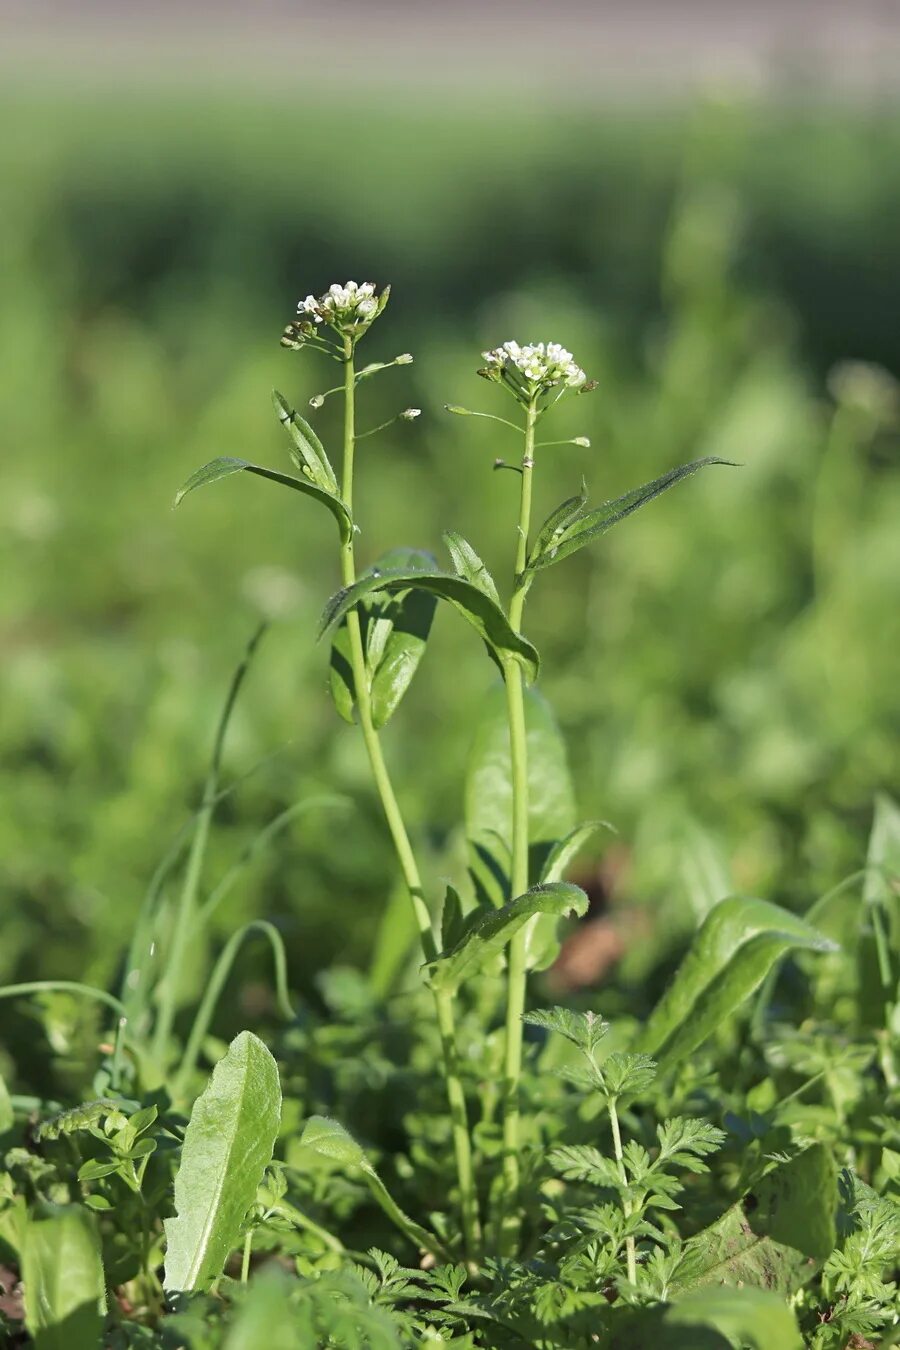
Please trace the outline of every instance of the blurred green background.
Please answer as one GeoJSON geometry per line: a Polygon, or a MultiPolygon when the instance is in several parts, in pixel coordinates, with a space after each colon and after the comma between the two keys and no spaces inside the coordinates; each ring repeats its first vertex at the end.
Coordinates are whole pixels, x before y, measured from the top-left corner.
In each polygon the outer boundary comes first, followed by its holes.
{"type": "MultiPolygon", "coordinates": [[[[361,422],[371,426],[411,403],[424,415],[361,446],[358,490],[362,564],[398,542],[442,552],[441,529],[461,529],[505,584],[511,568],[516,480],[490,466],[513,448],[500,427],[445,415],[445,402],[507,413],[497,392],[474,377],[482,348],[507,339],[563,341],[600,387],[560,415],[557,434],[589,434],[593,448],[547,450],[539,463],[538,508],[545,513],[585,478],[596,502],[700,455],[720,454],[743,468],[707,470],[535,585],[526,628],[544,655],[543,684],[569,737],[582,814],[614,821],[620,836],[601,888],[608,904],[649,909],[664,928],[690,925],[697,869],[729,874],[739,888],[802,908],[861,862],[874,791],[897,786],[900,486],[894,373],[900,365],[900,119],[893,105],[685,97],[651,108],[560,105],[485,90],[456,98],[173,88],[67,92],[53,81],[3,95],[0,393],[4,448],[0,492],[0,830],[3,982],[55,975],[110,981],[154,866],[199,798],[215,721],[232,669],[261,614],[275,615],[232,723],[225,764],[235,789],[221,805],[208,876],[211,884],[267,820],[294,801],[329,790],[348,793],[353,809],[305,814],[249,870],[217,917],[221,933],[259,913],[282,925],[298,990],[331,960],[366,964],[395,874],[357,736],[333,714],[315,621],[339,579],[331,518],[258,480],[231,479],[171,511],[173,492],[196,466],[221,453],[289,467],[269,400],[274,385],[299,405],[333,379],[313,354],[283,352],[277,341],[300,296],[347,277],[393,283],[392,303],[364,346],[367,360],[412,350],[417,362],[363,386],[361,422]]],[[[425,664],[384,741],[433,889],[458,866],[463,769],[474,716],[495,674],[457,617],[441,612],[425,664]]],[[[336,456],[338,428],[330,401],[315,422],[336,456]]]]}

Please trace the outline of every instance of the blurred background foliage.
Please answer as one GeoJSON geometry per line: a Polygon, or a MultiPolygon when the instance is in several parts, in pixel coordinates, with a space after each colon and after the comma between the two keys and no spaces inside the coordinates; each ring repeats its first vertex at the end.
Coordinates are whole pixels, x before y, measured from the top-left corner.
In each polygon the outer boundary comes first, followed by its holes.
{"type": "MultiPolygon", "coordinates": [[[[538,505],[548,510],[585,479],[596,502],[701,454],[723,455],[743,468],[709,470],[538,581],[527,630],[544,655],[543,685],[570,740],[582,814],[612,820],[620,833],[593,882],[597,903],[652,916],[626,956],[622,978],[637,979],[655,957],[652,935],[684,932],[711,891],[728,884],[802,909],[861,862],[875,790],[897,786],[900,577],[896,372],[900,362],[900,122],[893,108],[696,100],[650,112],[569,110],[491,102],[317,101],[278,96],[94,96],[22,89],[4,97],[0,398],[4,443],[0,500],[0,840],[3,927],[0,978],[112,979],[153,867],[199,799],[209,744],[231,671],[262,613],[274,617],[233,721],[225,762],[234,790],[219,807],[209,885],[280,809],[325,790],[347,793],[352,805],[306,813],[250,866],[217,917],[221,934],[258,913],[279,919],[301,991],[330,960],[367,965],[395,874],[357,736],[335,717],[327,691],[327,652],[314,641],[318,612],[339,581],[330,518],[258,480],[233,479],[171,511],[174,490],[205,459],[233,453],[287,468],[285,444],[268,402],[273,385],[301,406],[334,372],[277,344],[299,296],[347,277],[393,283],[393,300],[365,346],[367,360],[413,351],[417,361],[364,386],[364,426],[412,403],[424,416],[363,444],[358,492],[362,561],[400,542],[441,552],[441,529],[461,529],[504,581],[511,567],[515,478],[490,466],[513,449],[499,427],[445,415],[445,402],[507,412],[475,374],[481,349],[510,337],[566,343],[600,387],[560,416],[558,435],[589,434],[593,448],[545,450],[539,466],[538,505]]],[[[459,862],[462,782],[474,718],[494,671],[459,620],[442,612],[420,675],[384,740],[435,894],[459,862]]],[[[337,412],[327,402],[315,422],[336,457],[337,412]]]]}

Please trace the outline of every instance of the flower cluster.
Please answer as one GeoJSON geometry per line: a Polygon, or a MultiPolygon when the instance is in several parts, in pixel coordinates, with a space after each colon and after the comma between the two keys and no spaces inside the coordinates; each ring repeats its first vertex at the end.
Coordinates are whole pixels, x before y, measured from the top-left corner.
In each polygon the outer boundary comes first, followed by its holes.
{"type": "Polygon", "coordinates": [[[341,335],[355,338],[361,335],[381,313],[387,304],[390,292],[389,285],[377,294],[374,283],[366,282],[359,284],[351,280],[342,285],[334,283],[320,296],[308,295],[297,304],[298,318],[287,326],[281,339],[282,345],[296,349],[302,347],[305,342],[315,337],[318,326],[325,324],[341,335]]]}
{"type": "Polygon", "coordinates": [[[561,384],[566,388],[581,389],[586,388],[586,374],[573,359],[572,354],[558,343],[541,343],[522,346],[514,341],[507,341],[501,347],[482,353],[487,366],[480,373],[491,379],[508,383],[516,395],[531,398],[545,393],[561,384]]]}

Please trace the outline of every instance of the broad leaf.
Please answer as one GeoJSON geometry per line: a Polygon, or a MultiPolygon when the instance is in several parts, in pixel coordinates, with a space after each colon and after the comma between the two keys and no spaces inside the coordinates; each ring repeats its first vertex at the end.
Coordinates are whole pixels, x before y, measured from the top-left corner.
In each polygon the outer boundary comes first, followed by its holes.
{"type": "Polygon", "coordinates": [[[339,495],[337,478],[319,438],[311,426],[296,410],[292,409],[282,395],[276,389],[272,395],[274,407],[280,422],[287,430],[291,440],[290,454],[294,464],[303,472],[307,472],[318,485],[333,495],[339,495]]]}
{"type": "Polygon", "coordinates": [[[322,503],[336,519],[342,540],[348,540],[352,532],[352,520],[347,508],[338,496],[311,481],[286,474],[233,457],[220,457],[209,462],[196,471],[185,483],[176,495],[175,506],[179,505],[186,495],[194,490],[239,472],[244,471],[283,485],[309,496],[322,503]]]}
{"type": "Polygon", "coordinates": [[[496,585],[485,564],[472,546],[457,532],[446,532],[443,536],[457,574],[479,587],[499,606],[500,600],[496,585]]]}
{"type": "Polygon", "coordinates": [[[22,1256],[26,1325],[38,1350],[93,1350],[100,1345],[106,1308],[106,1288],[99,1236],[92,1216],[82,1206],[42,1203],[29,1215],[25,1229],[22,1256]]]}
{"type": "Polygon", "coordinates": [[[672,982],[645,1024],[634,1048],[653,1055],[664,1069],[692,1052],[733,1013],[760,984],[775,962],[793,950],[834,951],[836,946],[804,920],[769,902],[747,897],[731,897],[718,903],[705,918],[672,982]]]}
{"type": "MultiPolygon", "coordinates": [[[[604,534],[616,524],[680,481],[708,465],[716,464],[731,465],[730,461],[711,456],[675,468],[656,479],[605,503],[591,511],[578,511],[570,523],[560,530],[557,525],[540,553],[535,552],[525,571],[533,572],[565,558],[604,534]]],[[[544,534],[549,525],[549,520],[542,529],[539,538],[544,534]]]]}
{"type": "Polygon", "coordinates": [[[704,1343],[698,1336],[698,1328],[710,1328],[724,1336],[731,1345],[739,1344],[755,1350],[803,1350],[803,1344],[794,1313],[777,1294],[770,1292],[768,1287],[708,1288],[690,1293],[665,1310],[662,1320],[662,1334],[652,1342],[657,1345],[668,1347],[675,1344],[700,1350],[704,1343]],[[673,1341],[671,1328],[686,1333],[686,1339],[679,1342],[673,1341]]]}
{"type": "Polygon", "coordinates": [[[205,1288],[221,1274],[226,1259],[241,1239],[244,1221],[272,1156],[281,1114],[281,1093],[277,1065],[265,1045],[253,1033],[240,1032],[215,1068],[207,1088],[195,1102],[185,1135],[180,1166],[174,1183],[177,1217],[165,1220],[166,1240],[165,1289],[185,1291],[205,1288]]]}
{"type": "Polygon", "coordinates": [[[837,1239],[835,1217],[838,1200],[837,1172],[830,1152],[823,1144],[815,1144],[793,1159],[774,1168],[760,1180],[750,1193],[691,1241],[687,1277],[681,1288],[691,1288],[702,1285],[761,1286],[790,1295],[807,1282],[834,1250],[837,1239]]]}
{"type": "Polygon", "coordinates": [[[267,1271],[254,1280],[224,1343],[224,1350],[302,1350],[303,1344],[297,1309],[290,1300],[291,1282],[282,1271],[267,1271]]]}
{"type": "MultiPolygon", "coordinates": [[[[498,686],[487,695],[468,762],[464,806],[470,870],[480,904],[499,907],[510,899],[512,785],[508,722],[504,687],[498,686]]],[[[560,841],[571,835],[575,820],[575,803],[565,746],[550,705],[536,689],[525,692],[529,797],[529,882],[562,880],[561,874],[547,875],[547,867],[560,841]]],[[[537,920],[529,937],[528,968],[546,968],[558,954],[557,921],[550,917],[537,920]]]]}
{"type": "MultiPolygon", "coordinates": [[[[379,593],[361,602],[357,607],[368,673],[372,716],[375,727],[380,728],[389,720],[413,679],[424,652],[437,602],[436,596],[417,588],[395,593],[379,593]]],[[[354,721],[355,689],[345,616],[333,640],[331,655],[331,690],[338,712],[349,722],[354,721]]],[[[363,575],[379,576],[386,572],[412,570],[432,571],[437,566],[434,557],[426,552],[409,548],[390,551],[363,575]]]]}
{"type": "Polygon", "coordinates": [[[449,601],[472,625],[484,640],[489,651],[500,666],[509,659],[519,660],[530,680],[536,678],[539,664],[538,654],[532,644],[513,630],[501,608],[481,589],[461,577],[447,573],[405,569],[361,577],[354,585],[335,594],[326,606],[319,629],[320,637],[338,624],[347,612],[364,600],[377,594],[417,589],[449,601]]]}
{"type": "Polygon", "coordinates": [[[513,936],[536,915],[550,915],[557,919],[570,914],[582,915],[587,911],[588,898],[581,889],[566,882],[534,887],[500,909],[478,910],[472,915],[463,936],[456,945],[425,966],[425,970],[434,988],[455,990],[467,978],[475,974],[502,952],[513,936]]]}

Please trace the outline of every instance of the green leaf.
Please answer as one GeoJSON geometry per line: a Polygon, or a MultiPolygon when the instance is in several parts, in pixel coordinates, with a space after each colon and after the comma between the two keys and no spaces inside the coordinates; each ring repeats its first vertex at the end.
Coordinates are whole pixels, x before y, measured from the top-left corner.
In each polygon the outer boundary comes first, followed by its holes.
{"type": "Polygon", "coordinates": [[[176,1217],[165,1220],[166,1240],[165,1289],[183,1291],[205,1288],[220,1275],[229,1254],[240,1242],[245,1218],[272,1157],[281,1114],[281,1093],[277,1065],[265,1045],[251,1032],[240,1032],[215,1068],[207,1088],[195,1102],[184,1140],[181,1162],[175,1181],[176,1217]]]}
{"type": "Polygon", "coordinates": [[[308,1120],[301,1135],[300,1144],[343,1167],[361,1167],[367,1164],[365,1151],[339,1122],[330,1118],[314,1114],[308,1120]]]}
{"type": "Polygon", "coordinates": [[[549,1009],[539,1009],[524,1014],[523,1021],[527,1024],[561,1035],[589,1056],[593,1056],[600,1043],[609,1033],[610,1025],[597,1014],[590,1012],[579,1012],[560,1006],[555,1006],[549,1009]]]}
{"type": "Polygon", "coordinates": [[[476,973],[503,950],[515,933],[537,914],[545,914],[559,918],[569,914],[583,915],[587,911],[588,899],[581,889],[568,883],[555,883],[534,887],[500,909],[478,910],[471,916],[464,935],[456,945],[424,966],[434,988],[454,990],[467,978],[476,973]]]}
{"type": "Polygon", "coordinates": [[[5,1081],[0,1075],[0,1136],[12,1128],[14,1121],[14,1112],[5,1081]]]}
{"type": "Polygon", "coordinates": [[[362,577],[353,585],[335,594],[328,602],[320,624],[319,637],[337,625],[347,612],[374,594],[418,589],[448,601],[466,618],[484,640],[490,652],[501,668],[505,660],[514,659],[520,661],[529,679],[536,678],[540,659],[533,645],[513,630],[501,608],[477,586],[454,574],[405,569],[362,577]]]}
{"type": "Polygon", "coordinates": [[[460,941],[464,934],[466,917],[463,911],[462,903],[459,893],[452,885],[448,883],[442,909],[440,929],[442,950],[448,950],[452,948],[460,941]]]}
{"type": "Polygon", "coordinates": [[[83,1207],[75,1205],[57,1206],[44,1202],[27,1217],[22,1254],[22,1275],[25,1292],[26,1325],[38,1350],[89,1350],[100,1345],[106,1308],[106,1291],[99,1236],[92,1216],[83,1207]]]}
{"type": "MultiPolygon", "coordinates": [[[[425,650],[437,601],[436,596],[421,590],[409,589],[392,594],[380,593],[361,602],[358,609],[367,669],[373,723],[378,730],[389,720],[413,679],[425,650]]],[[[356,697],[345,616],[333,640],[331,655],[331,692],[340,715],[352,724],[356,697]]],[[[383,556],[364,576],[379,576],[386,572],[410,570],[434,571],[437,563],[432,555],[418,549],[396,549],[383,556]]]]}
{"type": "Polygon", "coordinates": [[[236,457],[219,457],[202,466],[185,483],[176,495],[174,506],[179,505],[186,495],[192,491],[238,472],[244,471],[270,480],[303,493],[322,503],[336,519],[342,540],[348,540],[352,532],[352,520],[347,508],[338,496],[315,483],[260,466],[236,457]]]}
{"type": "Polygon", "coordinates": [[[224,1350],[302,1350],[301,1331],[297,1310],[290,1300],[291,1282],[280,1272],[266,1272],[254,1281],[224,1342],[224,1350]]]}
{"type": "Polygon", "coordinates": [[[475,550],[459,533],[450,531],[444,533],[443,537],[452,559],[455,570],[459,575],[478,587],[493,600],[495,604],[500,605],[500,600],[496,585],[485,564],[475,550]]]}
{"type": "Polygon", "coordinates": [[[587,501],[587,487],[583,481],[581,491],[577,496],[571,497],[562,502],[545,520],[538,532],[528,561],[531,565],[546,552],[547,548],[583,515],[587,501]]]}
{"type": "Polygon", "coordinates": [[[276,413],[281,423],[287,430],[291,440],[290,454],[295,466],[303,472],[307,472],[318,485],[334,496],[339,495],[337,478],[319,438],[311,426],[296,410],[292,408],[277,390],[273,390],[272,398],[276,413]]]}
{"type": "MultiPolygon", "coordinates": [[[[731,1343],[756,1350],[803,1350],[803,1344],[794,1314],[781,1297],[763,1288],[707,1288],[690,1293],[666,1309],[662,1321],[665,1332],[653,1343],[669,1347],[670,1342],[666,1332],[670,1328],[712,1328],[727,1338],[731,1343]]],[[[686,1340],[682,1344],[689,1345],[692,1341],[686,1340]]],[[[702,1342],[694,1341],[699,1349],[702,1342]]]]}
{"type": "Polygon", "coordinates": [[[596,820],[583,823],[575,827],[563,838],[556,842],[546,857],[539,879],[544,882],[562,880],[566,871],[571,863],[587,843],[599,830],[604,829],[616,833],[615,827],[608,822],[600,820],[596,820]]]}
{"type": "MultiPolygon", "coordinates": [[[[470,870],[480,904],[498,907],[509,901],[511,843],[512,781],[505,688],[498,686],[486,697],[468,762],[464,806],[470,870]]],[[[525,692],[529,796],[529,880],[533,883],[561,880],[559,841],[571,837],[575,820],[575,802],[565,746],[550,705],[536,689],[525,692]],[[547,875],[547,868],[553,856],[557,859],[553,875],[547,875]]],[[[538,919],[529,934],[526,956],[529,969],[543,969],[552,963],[559,949],[556,918],[538,919]]]]}
{"type": "Polygon", "coordinates": [[[663,1070],[691,1053],[730,1016],[759,985],[775,962],[792,950],[835,951],[835,945],[804,920],[771,903],[748,897],[731,897],[716,904],[704,920],[670,986],[646,1022],[634,1048],[655,1057],[663,1070]]]}
{"type": "MultiPolygon", "coordinates": [[[[530,560],[525,572],[533,572],[566,558],[605,533],[617,523],[636,511],[675,484],[707,465],[718,464],[733,466],[731,462],[712,455],[678,467],[647,483],[603,504],[589,512],[578,511],[571,522],[545,544],[544,549],[530,560]]],[[[539,539],[547,529],[552,516],[539,533],[539,539]]],[[[551,533],[559,530],[558,524],[551,533]]]]}

